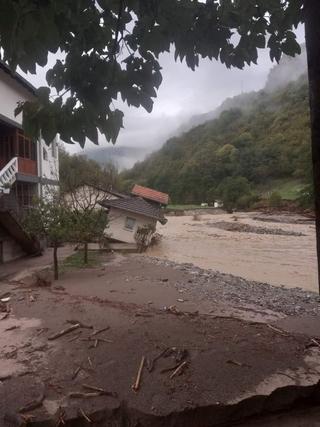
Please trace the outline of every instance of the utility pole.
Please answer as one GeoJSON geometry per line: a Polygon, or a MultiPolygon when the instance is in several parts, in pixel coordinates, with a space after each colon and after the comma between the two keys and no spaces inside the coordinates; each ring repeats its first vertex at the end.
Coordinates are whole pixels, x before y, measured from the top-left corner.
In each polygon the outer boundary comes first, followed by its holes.
{"type": "Polygon", "coordinates": [[[319,294],[320,292],[320,0],[304,0],[304,14],[305,22],[306,44],[308,66],[309,88],[310,103],[311,125],[313,175],[315,202],[316,234],[317,250],[318,272],[318,276],[319,294]]]}

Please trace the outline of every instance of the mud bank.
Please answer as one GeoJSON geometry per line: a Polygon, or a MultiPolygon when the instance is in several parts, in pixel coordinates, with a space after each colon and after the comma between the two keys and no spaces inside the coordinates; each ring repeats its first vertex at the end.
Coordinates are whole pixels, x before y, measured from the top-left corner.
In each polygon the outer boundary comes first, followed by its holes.
{"type": "MultiPolygon", "coordinates": [[[[3,282],[1,286],[3,292],[9,292],[11,309],[8,317],[0,321],[0,369],[4,379],[0,383],[0,426],[22,425],[23,419],[29,419],[28,426],[139,426],[206,427],[234,425],[236,421],[274,411],[290,409],[307,398],[310,405],[318,403],[320,372],[320,348],[310,340],[315,337],[307,321],[304,333],[290,323],[279,326],[278,322],[285,317],[284,313],[267,310],[252,305],[252,312],[229,301],[221,301],[217,292],[217,301],[205,300],[190,291],[187,285],[201,283],[201,275],[194,272],[195,267],[171,265],[142,256],[107,258],[101,267],[65,272],[58,287],[38,288],[3,282]],[[142,357],[146,360],[137,392],[133,391],[142,357]],[[52,336],[76,323],[80,324],[77,328],[52,340],[52,336]],[[104,392],[88,394],[87,386],[104,392]],[[185,363],[184,369],[173,375],[180,363],[185,363]]],[[[315,321],[319,330],[320,319],[316,316],[315,321]]]]}

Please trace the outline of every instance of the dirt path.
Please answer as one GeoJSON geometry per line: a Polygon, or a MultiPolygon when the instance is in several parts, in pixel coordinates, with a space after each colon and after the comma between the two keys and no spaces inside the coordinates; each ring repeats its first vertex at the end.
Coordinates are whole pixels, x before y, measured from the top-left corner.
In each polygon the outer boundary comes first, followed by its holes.
{"type": "MultiPolygon", "coordinates": [[[[158,230],[163,236],[161,243],[157,246],[149,250],[148,255],[183,263],[192,263],[201,268],[215,270],[257,281],[294,288],[300,287],[306,290],[317,291],[317,280],[315,238],[315,231],[313,223],[290,223],[290,217],[283,217],[284,222],[278,222],[282,219],[275,215],[276,222],[272,222],[272,216],[267,216],[268,222],[252,219],[260,214],[255,213],[243,214],[238,214],[236,223],[259,228],[264,228],[275,232],[280,229],[288,233],[295,233],[304,235],[290,235],[264,234],[249,232],[230,231],[216,227],[215,222],[235,224],[234,215],[224,214],[199,216],[199,221],[194,221],[192,216],[170,217],[168,223],[164,226],[159,226],[158,230]]],[[[291,221],[296,222],[302,219],[295,216],[291,221]]]]}
{"type": "Polygon", "coordinates": [[[204,285],[205,277],[197,276],[190,270],[159,263],[142,256],[107,258],[99,268],[65,272],[57,287],[43,288],[17,287],[16,283],[1,283],[2,292],[10,292],[11,314],[0,322],[0,418],[0,426],[12,426],[20,420],[19,409],[26,408],[25,413],[34,417],[29,425],[47,426],[49,418],[55,422],[73,420],[69,425],[86,426],[85,417],[89,418],[94,426],[105,425],[107,419],[111,426],[136,425],[143,427],[171,426],[178,427],[210,427],[224,423],[231,426],[237,420],[269,410],[281,409],[303,396],[311,398],[320,379],[320,349],[314,344],[311,348],[309,333],[286,332],[270,321],[284,318],[284,314],[258,308],[249,322],[245,308],[242,312],[233,302],[221,298],[217,287],[216,301],[199,299],[188,288],[188,284],[204,285]],[[132,389],[142,356],[146,356],[140,387],[136,393],[132,389]],[[114,395],[84,396],[88,391],[83,385],[97,387],[114,395]],[[77,322],[81,325],[73,331],[54,340],[48,338],[77,322]],[[182,375],[172,375],[176,367],[183,363],[182,375]],[[92,335],[95,330],[106,329],[96,335],[92,335]]]}

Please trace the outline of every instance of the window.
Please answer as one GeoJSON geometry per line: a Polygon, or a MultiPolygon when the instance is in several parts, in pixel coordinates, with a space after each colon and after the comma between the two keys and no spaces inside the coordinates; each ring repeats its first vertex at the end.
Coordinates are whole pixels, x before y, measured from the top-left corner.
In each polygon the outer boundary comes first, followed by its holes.
{"type": "Polygon", "coordinates": [[[53,158],[56,158],[57,152],[57,147],[56,142],[54,139],[51,143],[51,147],[52,155],[53,158]]]}
{"type": "Polygon", "coordinates": [[[43,158],[44,160],[48,160],[48,154],[45,148],[43,148],[43,158]]]}
{"type": "Polygon", "coordinates": [[[125,228],[132,231],[134,228],[136,221],[136,219],[130,217],[126,217],[125,226],[125,228]]]}

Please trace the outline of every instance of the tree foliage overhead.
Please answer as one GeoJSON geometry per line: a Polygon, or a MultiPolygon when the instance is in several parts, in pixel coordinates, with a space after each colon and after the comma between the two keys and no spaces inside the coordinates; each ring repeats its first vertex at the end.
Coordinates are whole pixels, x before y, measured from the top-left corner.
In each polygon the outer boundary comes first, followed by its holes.
{"type": "Polygon", "coordinates": [[[303,77],[274,93],[258,92],[252,99],[250,108],[241,109],[237,108],[225,111],[216,119],[194,128],[180,136],[168,140],[163,147],[144,161],[136,164],[132,169],[121,174],[125,184],[129,189],[134,182],[169,193],[173,203],[198,203],[206,201],[211,202],[217,198],[223,198],[225,185],[233,191],[234,183],[239,183],[239,188],[245,188],[242,177],[249,183],[252,190],[256,190],[261,186],[278,179],[297,179],[307,183],[311,181],[310,119],[308,105],[307,80],[303,77]]]}
{"type": "Polygon", "coordinates": [[[36,73],[36,65],[45,66],[48,60],[48,53],[58,53],[60,58],[47,72],[48,87],[38,88],[38,100],[21,104],[16,113],[23,111],[25,131],[33,135],[38,134],[41,128],[44,139],[49,143],[58,132],[66,143],[77,142],[83,146],[87,138],[98,144],[98,131],[110,141],[115,142],[123,122],[123,113],[113,106],[113,101],[121,99],[130,106],[143,107],[150,112],[162,79],[158,57],[163,52],[174,52],[175,58],[185,62],[193,70],[198,66],[200,58],[218,59],[227,66],[240,68],[257,61],[258,49],[268,47],[271,59],[279,60],[282,53],[293,55],[301,51],[292,29],[302,21],[302,0],[78,0],[0,0],[0,48],[3,53],[3,59],[13,70],[18,66],[25,72],[36,73]]]}

